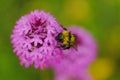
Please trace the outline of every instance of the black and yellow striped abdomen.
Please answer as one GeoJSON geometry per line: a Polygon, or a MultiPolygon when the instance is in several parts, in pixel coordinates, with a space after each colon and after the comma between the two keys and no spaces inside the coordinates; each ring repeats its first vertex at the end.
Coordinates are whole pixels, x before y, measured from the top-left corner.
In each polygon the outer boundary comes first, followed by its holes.
{"type": "Polygon", "coordinates": [[[68,31],[66,30],[58,34],[58,36],[56,38],[57,41],[62,43],[61,47],[64,49],[68,49],[75,44],[76,36],[68,31]]]}

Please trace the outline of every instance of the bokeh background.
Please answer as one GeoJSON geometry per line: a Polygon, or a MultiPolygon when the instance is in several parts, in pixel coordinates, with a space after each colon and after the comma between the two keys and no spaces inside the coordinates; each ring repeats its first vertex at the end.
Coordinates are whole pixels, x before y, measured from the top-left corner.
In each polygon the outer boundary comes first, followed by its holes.
{"type": "Polygon", "coordinates": [[[10,42],[10,35],[15,24],[18,19],[22,16],[36,9],[40,10],[44,10],[47,12],[49,12],[56,17],[59,22],[64,26],[77,25],[83,27],[91,33],[95,38],[98,44],[98,55],[96,61],[91,65],[89,69],[90,73],[94,79],[95,80],[120,80],[120,0],[0,0],[0,80],[53,80],[54,75],[51,69],[45,69],[42,71],[38,69],[35,70],[32,66],[27,69],[26,69],[22,66],[19,65],[19,61],[15,54],[12,51],[12,46],[10,42]]]}

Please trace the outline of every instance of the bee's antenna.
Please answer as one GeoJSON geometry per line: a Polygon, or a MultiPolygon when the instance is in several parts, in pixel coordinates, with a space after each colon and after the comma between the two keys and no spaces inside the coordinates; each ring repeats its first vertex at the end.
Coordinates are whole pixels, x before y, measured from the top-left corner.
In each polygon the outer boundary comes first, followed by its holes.
{"type": "Polygon", "coordinates": [[[67,30],[67,28],[66,28],[61,25],[60,26],[65,30],[67,30]]]}

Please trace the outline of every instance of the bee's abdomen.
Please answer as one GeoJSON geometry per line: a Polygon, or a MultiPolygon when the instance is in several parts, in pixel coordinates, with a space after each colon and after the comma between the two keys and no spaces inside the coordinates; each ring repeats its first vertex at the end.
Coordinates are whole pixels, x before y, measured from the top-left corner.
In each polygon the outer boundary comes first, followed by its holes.
{"type": "Polygon", "coordinates": [[[75,44],[76,38],[76,37],[73,33],[71,36],[70,44],[71,46],[75,44]]]}

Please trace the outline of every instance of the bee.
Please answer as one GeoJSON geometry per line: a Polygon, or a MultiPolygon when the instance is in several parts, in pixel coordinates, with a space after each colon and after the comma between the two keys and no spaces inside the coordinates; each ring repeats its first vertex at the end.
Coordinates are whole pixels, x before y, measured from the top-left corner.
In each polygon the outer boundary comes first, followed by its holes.
{"type": "Polygon", "coordinates": [[[76,40],[76,36],[77,35],[73,34],[65,28],[64,29],[63,27],[64,31],[58,34],[55,38],[59,43],[60,43],[62,44],[58,47],[61,47],[63,49],[68,49],[74,45],[76,40]]]}

